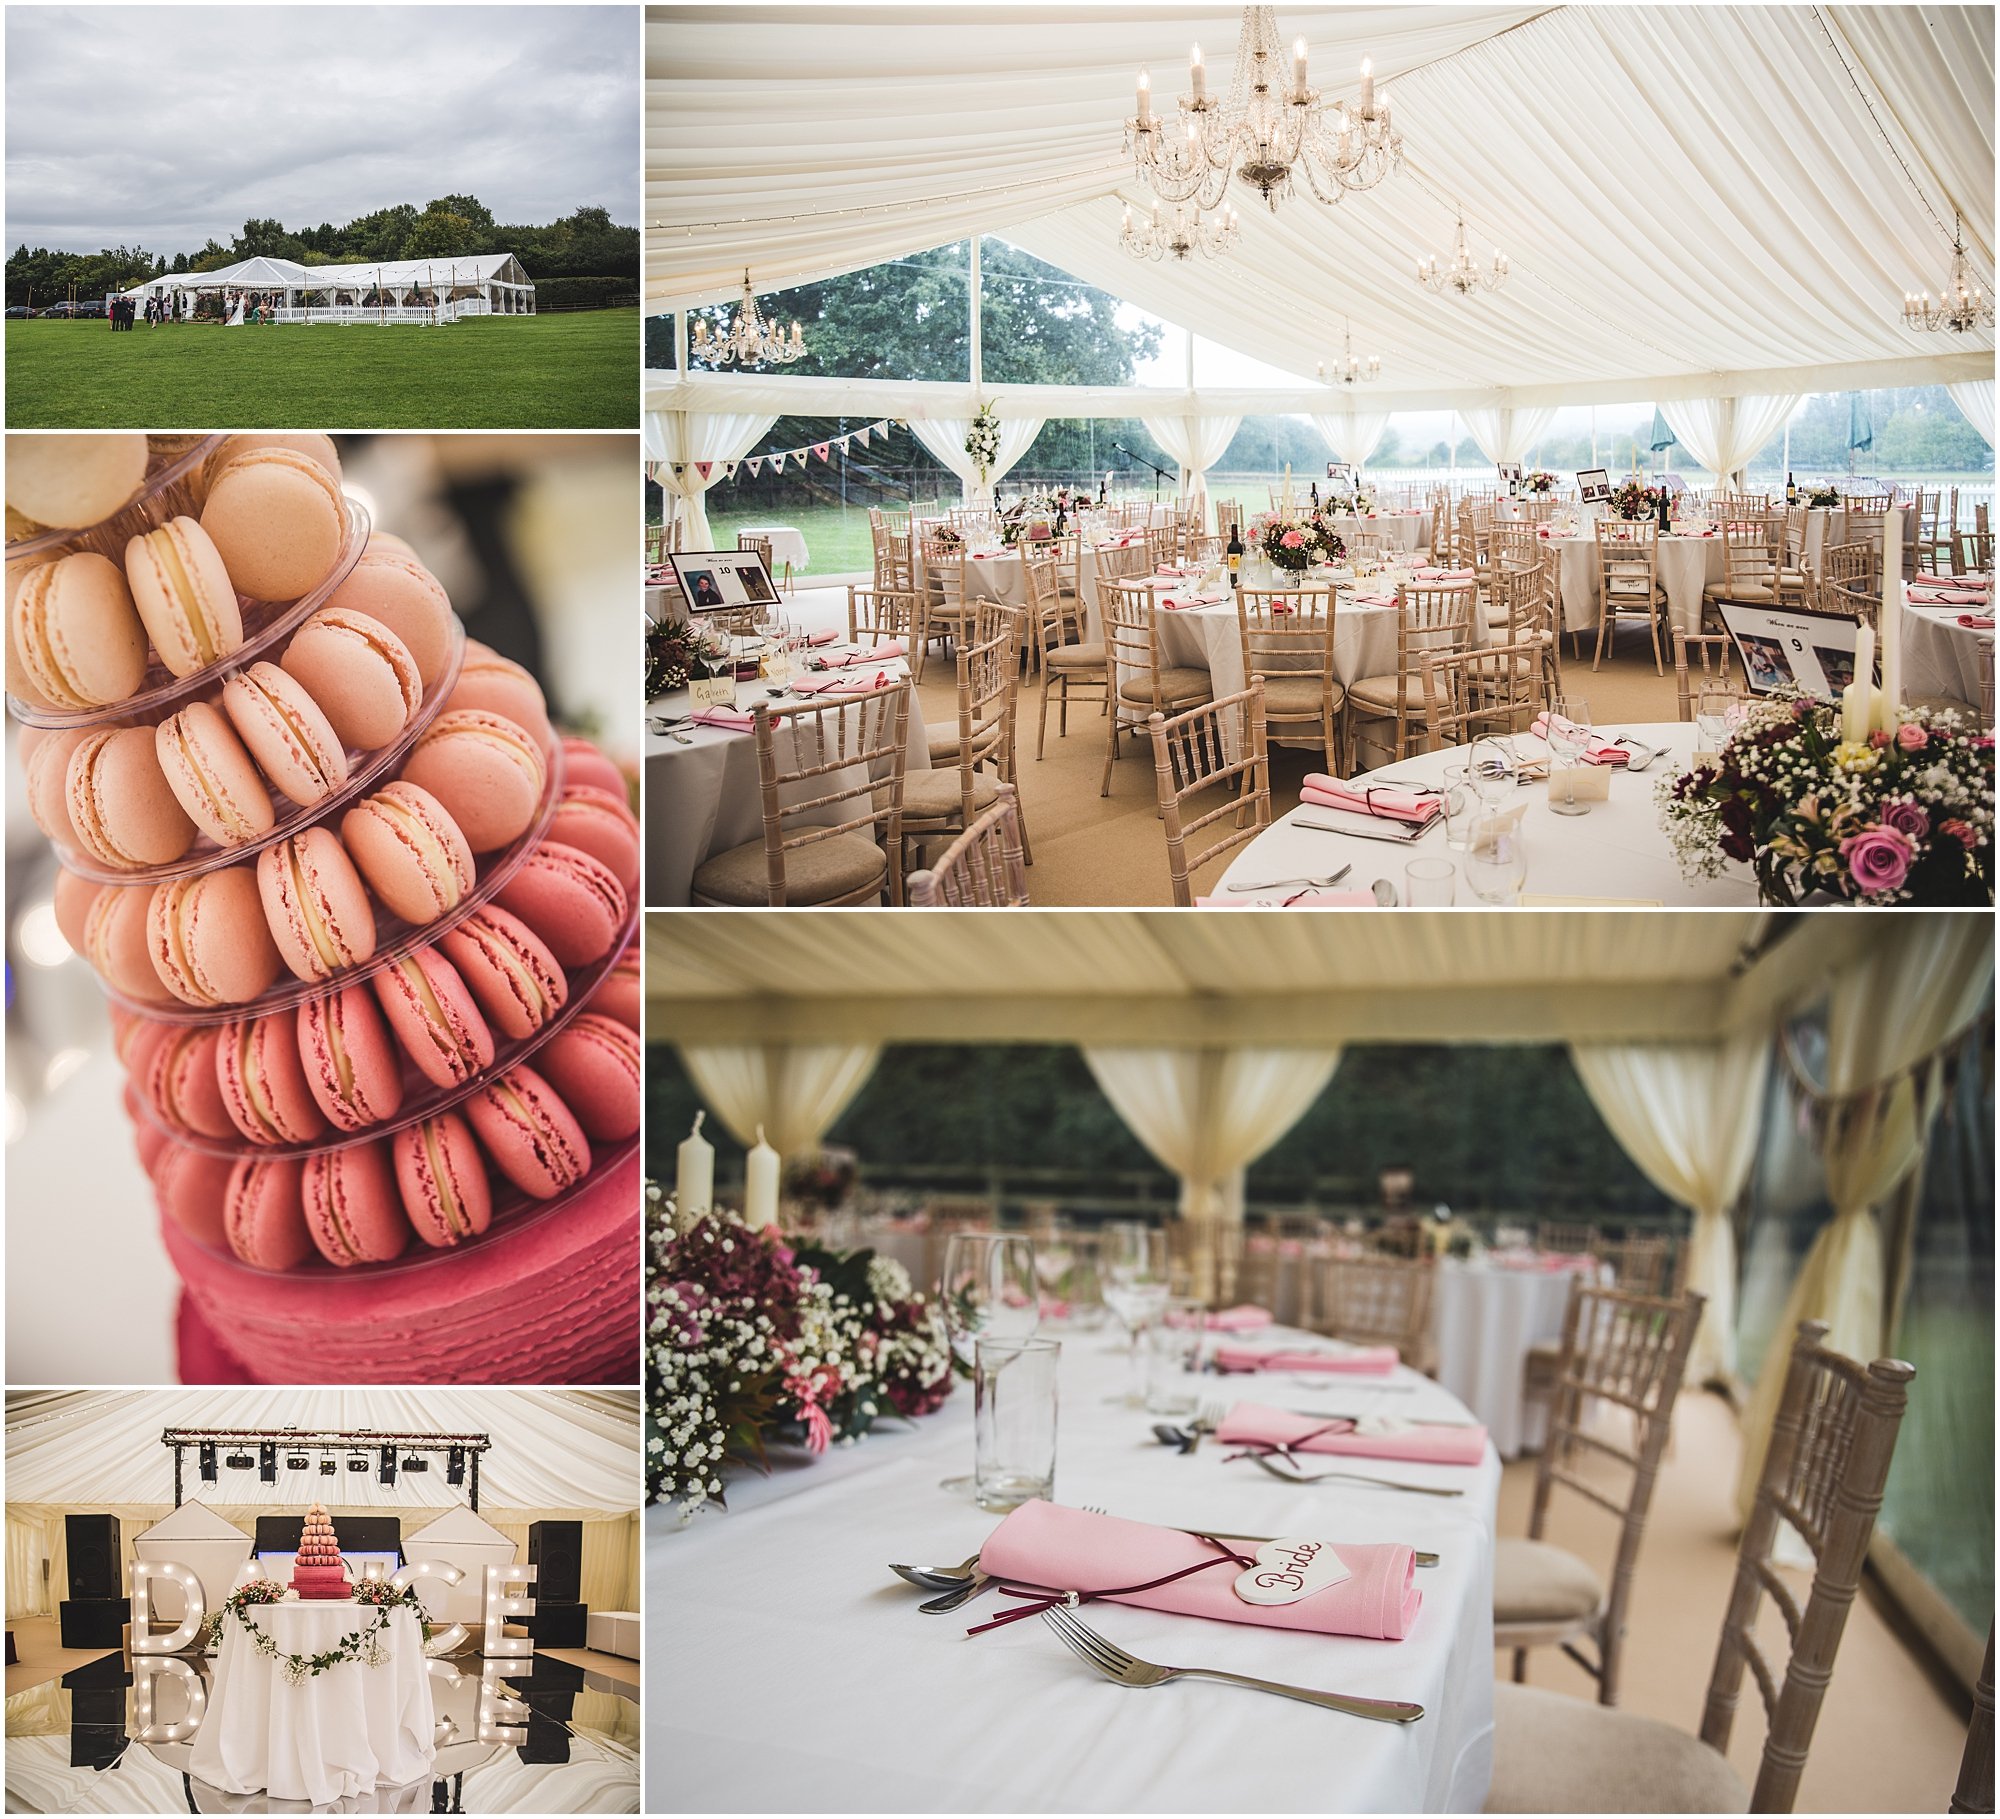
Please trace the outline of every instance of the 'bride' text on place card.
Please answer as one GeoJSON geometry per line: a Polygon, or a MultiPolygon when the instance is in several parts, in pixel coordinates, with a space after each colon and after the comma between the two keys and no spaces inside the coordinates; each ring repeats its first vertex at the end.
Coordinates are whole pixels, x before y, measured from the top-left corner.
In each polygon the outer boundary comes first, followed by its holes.
{"type": "Polygon", "coordinates": [[[1279,1538],[1259,1545],[1252,1566],[1240,1573],[1234,1581],[1235,1593],[1244,1601],[1259,1605],[1289,1605],[1352,1576],[1328,1542],[1298,1538],[1279,1538]]]}

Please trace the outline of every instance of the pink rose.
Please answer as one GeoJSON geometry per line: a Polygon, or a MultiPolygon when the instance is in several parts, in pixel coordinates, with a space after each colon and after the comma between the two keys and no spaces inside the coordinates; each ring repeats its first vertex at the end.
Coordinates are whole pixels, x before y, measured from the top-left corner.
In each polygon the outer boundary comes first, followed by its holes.
{"type": "Polygon", "coordinates": [[[1900,800],[1887,805],[1882,812],[1882,823],[1906,836],[1913,842],[1919,841],[1929,832],[1930,820],[1928,812],[1913,800],[1900,800]]]}
{"type": "Polygon", "coordinates": [[[1280,539],[1282,548],[1299,548],[1304,546],[1304,539],[1301,533],[1296,530],[1287,530],[1280,539]]]}
{"type": "Polygon", "coordinates": [[[1858,889],[1867,896],[1892,891],[1901,888],[1909,870],[1912,853],[1907,837],[1891,828],[1877,827],[1850,836],[1841,843],[1841,854],[1858,889]]]}
{"type": "Polygon", "coordinates": [[[1890,733],[1882,729],[1874,729],[1869,735],[1868,742],[1872,748],[1880,749],[1885,748],[1890,742],[1891,737],[1890,733]]]}
{"type": "Polygon", "coordinates": [[[1941,823],[1938,830],[1942,836],[1955,839],[1969,851],[1977,846],[1979,837],[1976,829],[1970,824],[1954,817],[1941,823]]]}
{"type": "Polygon", "coordinates": [[[1915,752],[1923,750],[1929,744],[1929,734],[1923,726],[1914,722],[1905,722],[1897,728],[1895,736],[1897,745],[1905,752],[1915,752]]]}

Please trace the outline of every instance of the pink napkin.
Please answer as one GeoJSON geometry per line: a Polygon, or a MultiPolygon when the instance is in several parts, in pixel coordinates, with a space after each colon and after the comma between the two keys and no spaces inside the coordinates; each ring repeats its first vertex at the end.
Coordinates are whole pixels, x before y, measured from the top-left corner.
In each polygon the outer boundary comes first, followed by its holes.
{"type": "Polygon", "coordinates": [[[807,647],[819,647],[838,641],[841,635],[837,630],[831,628],[812,633],[806,638],[807,647]]]}
{"type": "Polygon", "coordinates": [[[1218,1444],[1256,1443],[1291,1447],[1298,1452],[1390,1459],[1413,1463],[1476,1466],[1483,1460],[1488,1435],[1484,1427],[1419,1426],[1394,1434],[1315,1433],[1328,1425],[1325,1418],[1245,1402],[1235,1405],[1214,1433],[1218,1444]]]}
{"type": "Polygon", "coordinates": [[[1977,630],[1994,630],[1995,620],[1992,614],[1981,614],[1963,613],[1958,616],[1957,623],[1963,628],[1977,630]]]}
{"type": "Polygon", "coordinates": [[[1166,596],[1160,597],[1159,606],[1164,610],[1185,610],[1205,605],[1219,604],[1231,597],[1226,594],[1195,594],[1182,599],[1166,596]]]}
{"type": "Polygon", "coordinates": [[[1383,818],[1391,818],[1409,822],[1427,823],[1440,813],[1437,799],[1384,788],[1363,789],[1360,785],[1334,778],[1324,773],[1310,773],[1304,779],[1301,791],[1302,802],[1383,818]]]}
{"type": "MultiPolygon", "coordinates": [[[[1219,1557],[1217,1545],[1176,1531],[1059,1506],[1037,1499],[1012,1511],[981,1548],[980,1568],[1005,1584],[1068,1592],[1141,1585],[1219,1557]]],[[[1232,1585],[1242,1567],[1228,1560],[1147,1590],[1113,1597],[1106,1601],[1215,1620],[1384,1640],[1401,1640],[1409,1633],[1423,1600],[1414,1583],[1414,1553],[1404,1544],[1334,1545],[1334,1551],[1352,1575],[1290,1604],[1258,1605],[1237,1597],[1232,1585]]],[[[1252,1544],[1232,1541],[1224,1545],[1248,1554],[1252,1544]]]]}
{"type": "Polygon", "coordinates": [[[1166,577],[1183,578],[1201,573],[1199,569],[1162,563],[1156,566],[1155,574],[1166,577]]]}
{"type": "MultiPolygon", "coordinates": [[[[1595,764],[1614,766],[1630,762],[1631,753],[1626,749],[1592,732],[1582,761],[1595,764]]],[[[1536,736],[1547,741],[1550,729],[1550,717],[1545,713],[1538,715],[1529,730],[1536,736]]]]}
{"type": "Polygon", "coordinates": [[[794,692],[804,695],[852,695],[886,688],[894,685],[898,678],[890,676],[886,670],[878,670],[872,677],[857,675],[834,675],[798,681],[792,684],[794,692]]]}
{"type": "Polygon", "coordinates": [[[1207,1315],[1206,1324],[1209,1330],[1232,1332],[1254,1330],[1271,1324],[1273,1317],[1269,1310],[1253,1304],[1243,1304],[1207,1315]]]}
{"type": "Polygon", "coordinates": [[[1367,1347],[1341,1353],[1306,1350],[1278,1350],[1244,1347],[1219,1346],[1215,1357],[1218,1370],[1227,1373],[1272,1370],[1283,1372],[1373,1375],[1389,1375],[1400,1361],[1396,1348],[1388,1346],[1367,1347]]]}
{"type": "Polygon", "coordinates": [[[892,640],[869,649],[832,654],[817,661],[829,669],[860,666],[905,656],[905,647],[901,640],[892,640]]]}
{"type": "Polygon", "coordinates": [[[1913,586],[1909,591],[1909,602],[1914,605],[1982,605],[1987,603],[1988,596],[1983,590],[1955,589],[1944,590],[1928,589],[1919,590],[1913,586]]]}
{"type": "Polygon", "coordinates": [[[754,718],[752,714],[731,709],[709,708],[693,714],[691,718],[694,723],[721,730],[749,731],[754,729],[754,718]]]}
{"type": "Polygon", "coordinates": [[[1356,606],[1383,607],[1394,608],[1397,603],[1397,596],[1393,594],[1357,595],[1353,596],[1351,604],[1356,606]]]}
{"type": "Polygon", "coordinates": [[[1416,578],[1423,580],[1450,582],[1476,581],[1476,571],[1471,569],[1445,569],[1425,566],[1414,571],[1416,578]]]}

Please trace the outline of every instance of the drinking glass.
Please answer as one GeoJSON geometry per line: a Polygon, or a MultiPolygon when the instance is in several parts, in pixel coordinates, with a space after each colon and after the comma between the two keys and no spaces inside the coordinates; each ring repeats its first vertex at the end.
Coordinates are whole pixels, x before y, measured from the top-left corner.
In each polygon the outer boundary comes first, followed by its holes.
{"type": "Polygon", "coordinates": [[[1170,1416],[1193,1413],[1198,1403],[1197,1377],[1201,1367],[1207,1315],[1205,1303],[1190,1297],[1172,1297],[1164,1304],[1159,1317],[1146,1333],[1146,1408],[1151,1413],[1170,1416]]]}
{"type": "Polygon", "coordinates": [[[1131,1406],[1141,1402],[1139,1345],[1141,1336],[1170,1294],[1170,1274],[1166,1235],[1162,1229],[1133,1221],[1108,1222],[1101,1235],[1101,1262],[1104,1300],[1125,1329],[1129,1388],[1125,1396],[1111,1399],[1131,1406]]]}
{"type": "Polygon", "coordinates": [[[1734,688],[1726,685],[1707,684],[1699,690],[1696,705],[1696,722],[1704,751],[1719,754],[1728,736],[1729,717],[1739,698],[1734,688]]]}
{"type": "Polygon", "coordinates": [[[1507,745],[1496,738],[1481,738],[1470,748],[1468,768],[1473,784],[1481,800],[1490,809],[1497,809],[1511,798],[1516,787],[1517,757],[1507,745]]]}
{"type": "Polygon", "coordinates": [[[1470,846],[1464,860],[1465,875],[1471,890],[1484,902],[1495,905],[1510,902],[1518,895],[1526,876],[1525,848],[1518,825],[1502,817],[1489,817],[1475,826],[1470,846]]]}
{"type": "Polygon", "coordinates": [[[1002,1514],[1034,1498],[1052,1499],[1055,1480],[1060,1342],[1044,1338],[1009,1340],[982,1338],[976,1341],[974,1365],[975,1425],[975,1500],[982,1509],[1002,1514]]]}
{"type": "Polygon", "coordinates": [[[1052,1245],[1036,1245],[1036,1268],[1044,1295],[1062,1304],[1063,1311],[1059,1317],[1079,1331],[1094,1331],[1103,1324],[1106,1314],[1100,1271],[1100,1241],[1097,1234],[1063,1231],[1052,1245]]]}
{"type": "Polygon", "coordinates": [[[1590,711],[1587,701],[1568,697],[1552,700],[1548,714],[1548,740],[1554,759],[1550,780],[1549,804],[1553,813],[1575,815],[1588,813],[1590,804],[1575,800],[1572,777],[1563,775],[1575,771],[1588,747],[1590,736],[1590,711]]]}
{"type": "MultiPolygon", "coordinates": [[[[980,1340],[1019,1345],[1033,1337],[1039,1324],[1040,1310],[1032,1243],[1024,1234],[953,1233],[948,1240],[940,1279],[939,1300],[947,1336],[958,1360],[977,1374],[977,1351],[980,1340]]],[[[942,1481],[941,1488],[956,1492],[974,1488],[973,1477],[959,1476],[942,1481]]]]}
{"type": "MultiPolygon", "coordinates": [[[[1412,908],[1451,907],[1455,902],[1456,867],[1450,859],[1423,858],[1410,860],[1405,867],[1405,904],[1412,908]]],[[[1471,816],[1466,816],[1468,831],[1466,845],[1470,844],[1471,816]]]]}
{"type": "Polygon", "coordinates": [[[1453,850],[1463,850],[1469,841],[1471,827],[1480,810],[1480,799],[1467,766],[1450,766],[1443,772],[1443,789],[1439,802],[1445,829],[1446,846],[1453,850]]]}

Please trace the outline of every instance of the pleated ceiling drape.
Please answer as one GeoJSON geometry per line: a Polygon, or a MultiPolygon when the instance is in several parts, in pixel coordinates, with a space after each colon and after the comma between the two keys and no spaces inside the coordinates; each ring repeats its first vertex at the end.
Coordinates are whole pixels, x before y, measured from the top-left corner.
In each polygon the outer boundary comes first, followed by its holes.
{"type": "Polygon", "coordinates": [[[967,507],[990,506],[997,483],[1020,461],[1041,431],[1045,418],[1002,418],[999,423],[998,453],[983,482],[964,445],[972,424],[969,418],[911,419],[907,425],[912,434],[926,450],[960,480],[967,507]]]}
{"type": "Polygon", "coordinates": [[[1204,476],[1227,449],[1241,423],[1240,416],[1209,417],[1148,415],[1141,420],[1163,451],[1182,468],[1182,491],[1200,503],[1205,516],[1207,495],[1204,476]]]}
{"type": "Polygon", "coordinates": [[[1332,449],[1337,460],[1363,466],[1378,447],[1389,420],[1389,413],[1383,411],[1348,412],[1313,415],[1310,420],[1332,449]]]}
{"type": "Polygon", "coordinates": [[[877,1045],[683,1045],[678,1052],[701,1097],[742,1145],[754,1145],[760,1125],[767,1142],[784,1158],[811,1152],[871,1075],[880,1051],[877,1045]]]}
{"type": "Polygon", "coordinates": [[[724,478],[723,467],[744,457],[776,422],[776,414],[752,411],[711,414],[675,411],[650,411],[642,414],[642,437],[649,474],[677,504],[684,531],[681,547],[698,551],[712,546],[713,535],[704,506],[705,493],[724,478]]]}

